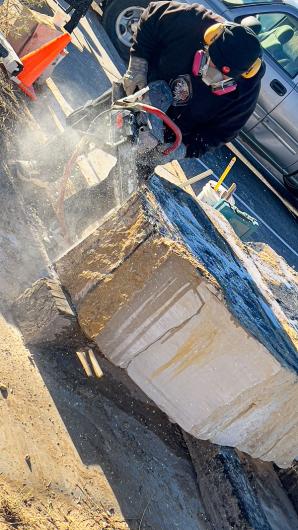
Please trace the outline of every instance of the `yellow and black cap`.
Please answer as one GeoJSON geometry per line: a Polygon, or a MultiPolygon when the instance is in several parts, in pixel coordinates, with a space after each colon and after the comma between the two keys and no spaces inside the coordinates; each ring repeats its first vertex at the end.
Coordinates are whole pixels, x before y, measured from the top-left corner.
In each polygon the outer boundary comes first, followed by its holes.
{"type": "MultiPolygon", "coordinates": [[[[248,27],[237,24],[218,25],[217,29],[214,27],[218,24],[210,27],[205,34],[205,41],[209,46],[209,55],[212,61],[219,70],[230,77],[235,78],[240,76],[247,77],[252,77],[249,74],[253,66],[261,64],[261,46],[255,33],[248,27]]],[[[257,73],[254,71],[253,76],[257,73]]]]}

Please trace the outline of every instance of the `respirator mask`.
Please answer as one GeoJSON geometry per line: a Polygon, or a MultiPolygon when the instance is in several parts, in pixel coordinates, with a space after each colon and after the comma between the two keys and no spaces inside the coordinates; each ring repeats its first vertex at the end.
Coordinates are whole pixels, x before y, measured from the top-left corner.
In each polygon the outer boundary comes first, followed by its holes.
{"type": "Polygon", "coordinates": [[[227,94],[237,89],[237,82],[233,79],[228,77],[229,67],[224,67],[226,74],[217,69],[212,63],[208,51],[207,47],[203,50],[198,50],[195,55],[193,65],[192,72],[195,77],[200,77],[205,84],[211,88],[213,94],[218,96],[227,94]]]}

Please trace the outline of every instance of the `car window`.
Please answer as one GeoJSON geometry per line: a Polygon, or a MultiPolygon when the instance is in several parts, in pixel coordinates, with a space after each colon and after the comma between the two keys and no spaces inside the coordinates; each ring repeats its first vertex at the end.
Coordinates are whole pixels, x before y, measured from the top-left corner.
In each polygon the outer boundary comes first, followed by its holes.
{"type": "Polygon", "coordinates": [[[259,21],[262,25],[262,32],[265,32],[270,30],[276,25],[278,25],[279,21],[280,23],[285,16],[285,14],[284,13],[270,13],[266,14],[261,14],[257,15],[257,17],[259,21]]]}
{"type": "Polygon", "coordinates": [[[262,27],[257,36],[259,39],[263,48],[279,65],[284,70],[293,78],[297,75],[298,71],[298,19],[294,16],[283,13],[264,13],[262,14],[258,14],[256,18],[258,19],[262,26],[262,27]]]}
{"type": "Polygon", "coordinates": [[[273,2],[273,0],[223,0],[224,4],[230,5],[228,6],[231,7],[238,7],[244,5],[249,5],[264,4],[264,3],[268,4],[272,4],[273,2]]]}

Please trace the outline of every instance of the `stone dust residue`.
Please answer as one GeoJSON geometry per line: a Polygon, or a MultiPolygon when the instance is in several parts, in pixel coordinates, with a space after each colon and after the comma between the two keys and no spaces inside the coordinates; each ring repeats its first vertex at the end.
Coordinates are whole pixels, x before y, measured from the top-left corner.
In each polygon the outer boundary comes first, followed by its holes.
{"type": "Polygon", "coordinates": [[[123,304],[128,303],[144,286],[148,279],[168,258],[170,251],[169,247],[164,244],[163,240],[151,237],[137,248],[127,261],[126,259],[113,273],[109,275],[88,294],[78,306],[78,316],[80,325],[87,336],[93,339],[99,334],[106,324],[117,311],[121,308],[123,304]]]}
{"type": "Polygon", "coordinates": [[[139,200],[139,196],[136,192],[127,202],[116,215],[112,216],[84,240],[57,261],[55,266],[63,286],[67,289],[75,303],[79,302],[81,297],[85,296],[89,289],[91,289],[121,264],[151,233],[153,228],[147,218],[139,200]]]}
{"type": "Polygon", "coordinates": [[[129,528],[126,522],[112,513],[104,511],[88,499],[79,497],[74,499],[56,492],[45,487],[42,491],[28,489],[7,481],[2,478],[0,480],[0,526],[1,530],[16,528],[20,530],[89,530],[93,528],[100,530],[125,530],[129,528]]]}

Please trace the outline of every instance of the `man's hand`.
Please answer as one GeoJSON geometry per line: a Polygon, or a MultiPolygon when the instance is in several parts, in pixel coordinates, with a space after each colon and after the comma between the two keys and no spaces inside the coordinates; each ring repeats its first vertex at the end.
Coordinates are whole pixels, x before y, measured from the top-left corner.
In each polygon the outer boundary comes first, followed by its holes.
{"type": "Polygon", "coordinates": [[[125,91],[128,96],[133,94],[137,89],[140,90],[147,86],[147,82],[148,64],[147,60],[139,57],[131,56],[128,68],[123,78],[123,86],[125,91]]]}

